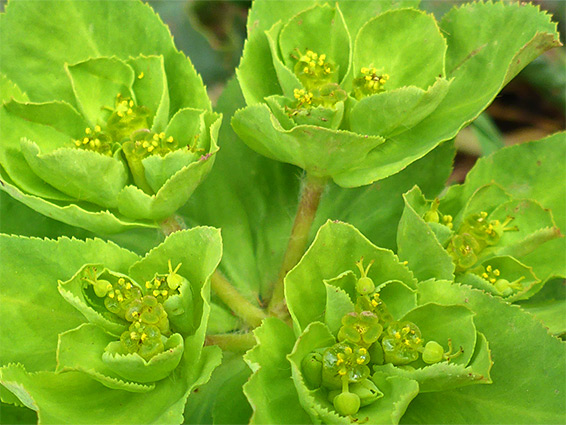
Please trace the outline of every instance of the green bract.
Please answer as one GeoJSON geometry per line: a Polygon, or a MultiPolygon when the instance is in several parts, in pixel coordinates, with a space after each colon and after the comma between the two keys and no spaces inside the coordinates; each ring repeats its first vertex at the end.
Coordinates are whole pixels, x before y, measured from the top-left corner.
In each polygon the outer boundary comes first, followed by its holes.
{"type": "Polygon", "coordinates": [[[516,148],[507,148],[493,155],[490,159],[517,164],[511,158],[519,152],[534,149],[541,152],[530,156],[532,164],[523,164],[511,167],[482,180],[474,180],[475,168],[471,173],[467,182],[451,188],[443,199],[427,202],[417,187],[405,194],[405,209],[400,223],[398,236],[399,256],[406,260],[420,279],[439,278],[451,279],[454,275],[457,281],[479,288],[510,301],[525,300],[537,293],[549,278],[565,276],[563,261],[539,257],[564,244],[561,228],[564,224],[560,206],[564,201],[564,194],[548,192],[546,188],[539,188],[536,179],[545,179],[544,174],[532,179],[533,167],[540,167],[546,150],[552,149],[556,153],[564,149],[566,139],[563,134],[558,134],[552,138],[516,148]],[[434,262],[429,261],[432,255],[436,258],[434,262]]]}
{"type": "Polygon", "coordinates": [[[4,236],[0,237],[1,251],[11,261],[3,263],[1,297],[12,300],[1,312],[2,322],[18,328],[17,332],[3,328],[1,336],[2,346],[12,348],[2,350],[0,376],[7,393],[2,395],[3,400],[14,400],[38,412],[40,422],[76,422],[180,423],[186,401],[192,389],[207,382],[213,369],[220,363],[221,355],[218,347],[203,347],[210,309],[210,277],[219,263],[222,249],[219,231],[213,228],[200,227],[174,234],[142,258],[131,252],[99,240],[44,240],[4,236]],[[46,316],[46,311],[58,313],[46,316]],[[168,285],[174,280],[179,285],[168,285]],[[41,266],[47,260],[49,267],[41,266]]]}
{"type": "MultiPolygon", "coordinates": [[[[491,356],[488,343],[474,323],[474,313],[464,305],[440,305],[433,302],[422,303],[418,301],[419,287],[410,270],[390,251],[375,247],[350,225],[329,222],[321,228],[314,242],[301,261],[286,277],[286,295],[297,338],[291,336],[286,351],[295,387],[291,399],[300,404],[314,423],[350,423],[348,416],[361,420],[367,416],[372,423],[397,423],[412,399],[420,392],[442,391],[475,383],[490,383],[491,356]],[[359,277],[370,277],[375,284],[375,291],[361,294],[356,290],[359,277]],[[432,341],[444,349],[433,360],[424,345],[432,341]],[[364,263],[372,262],[372,268],[362,268],[364,263]]],[[[246,355],[253,370],[259,364],[260,370],[272,367],[286,368],[284,359],[272,366],[261,359],[261,346],[266,333],[285,334],[275,321],[264,324],[262,333],[256,333],[260,345],[246,355]]],[[[259,400],[249,393],[254,385],[251,379],[247,392],[254,407],[259,400]]],[[[265,370],[257,373],[257,377],[269,373],[265,370]]]]}
{"type": "Polygon", "coordinates": [[[438,24],[433,16],[412,8],[418,6],[418,1],[393,2],[383,1],[351,2],[302,1],[291,5],[287,2],[255,1],[248,18],[248,37],[237,75],[248,106],[235,114],[231,122],[236,132],[248,146],[267,157],[299,166],[315,177],[332,179],[342,187],[362,186],[394,174],[430,151],[440,143],[455,136],[461,128],[479,115],[506,83],[540,52],[559,44],[555,25],[549,17],[531,5],[476,3],[452,10],[438,24]],[[520,32],[510,30],[518,25],[522,28],[520,32]]]}
{"type": "Polygon", "coordinates": [[[25,91],[26,95],[8,97],[0,112],[2,122],[0,158],[3,189],[35,210],[70,224],[101,233],[112,233],[138,226],[147,227],[172,215],[180,208],[211,169],[217,149],[217,136],[221,120],[220,115],[213,113],[202,82],[187,58],[176,50],[167,29],[146,5],[133,1],[119,2],[62,3],[57,9],[57,18],[74,24],[61,26],[56,35],[46,34],[50,27],[35,21],[35,13],[43,13],[28,3],[12,1],[2,21],[2,33],[8,35],[1,49],[2,73],[25,91]],[[47,48],[38,56],[24,53],[29,45],[40,42],[47,48]],[[128,24],[107,22],[107,17],[115,15],[128,24]],[[64,48],[58,47],[54,38],[67,40],[64,48]],[[33,74],[20,71],[33,62],[33,74]],[[76,32],[80,26],[90,27],[90,31],[76,32]],[[27,28],[25,37],[19,38],[19,30],[27,28]],[[125,42],[130,38],[137,40],[133,45],[125,42]],[[40,88],[35,81],[43,81],[40,88]]]}

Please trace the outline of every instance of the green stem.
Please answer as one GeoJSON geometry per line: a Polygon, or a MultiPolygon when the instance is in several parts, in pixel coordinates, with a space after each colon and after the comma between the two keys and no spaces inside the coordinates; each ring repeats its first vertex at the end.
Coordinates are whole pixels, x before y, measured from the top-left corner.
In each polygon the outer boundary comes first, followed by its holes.
{"type": "Polygon", "coordinates": [[[317,211],[320,200],[326,184],[326,179],[317,177],[307,174],[306,181],[303,187],[299,204],[292,230],[279,274],[273,290],[273,294],[268,308],[269,312],[279,316],[285,316],[287,312],[284,296],[284,279],[287,274],[299,261],[303,255],[307,246],[309,233],[317,211]]]}
{"type": "Polygon", "coordinates": [[[245,333],[243,334],[223,334],[207,335],[205,343],[207,345],[215,345],[219,346],[222,350],[226,351],[239,352],[243,352],[247,351],[256,345],[256,340],[252,333],[245,333]]]}
{"type": "Polygon", "coordinates": [[[254,305],[240,294],[236,288],[232,286],[224,276],[217,270],[212,276],[211,285],[213,290],[224,303],[239,317],[247,323],[250,327],[254,328],[260,325],[262,320],[267,317],[266,313],[260,308],[254,305]]]}

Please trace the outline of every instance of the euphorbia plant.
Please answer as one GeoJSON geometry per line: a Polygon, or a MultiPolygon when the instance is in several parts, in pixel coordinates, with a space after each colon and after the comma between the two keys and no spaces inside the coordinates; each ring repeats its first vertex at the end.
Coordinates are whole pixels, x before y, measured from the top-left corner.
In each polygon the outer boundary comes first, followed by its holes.
{"type": "Polygon", "coordinates": [[[534,57],[560,42],[549,16],[532,5],[475,3],[452,10],[440,20],[418,9],[418,1],[254,2],[248,18],[248,37],[240,65],[212,112],[202,81],[150,7],[135,0],[47,3],[11,0],[2,16],[0,170],[3,190],[37,212],[33,213],[3,194],[1,208],[13,233],[24,233],[23,220],[31,215],[31,236],[61,236],[57,240],[1,235],[0,377],[3,421],[16,422],[24,407],[36,411],[40,423],[468,423],[523,422],[558,423],[562,422],[566,325],[563,320],[565,263],[557,252],[564,252],[564,169],[552,161],[566,150],[565,134],[502,150],[476,164],[465,183],[443,191],[455,153],[450,139],[484,110],[502,87],[534,57]],[[82,241],[65,236],[83,236],[79,227],[101,235],[118,233],[113,242],[92,238],[82,241]],[[303,191],[293,223],[298,190],[303,191]],[[75,227],[47,220],[40,213],[75,227]],[[227,118],[220,130],[220,114],[227,118]]]}

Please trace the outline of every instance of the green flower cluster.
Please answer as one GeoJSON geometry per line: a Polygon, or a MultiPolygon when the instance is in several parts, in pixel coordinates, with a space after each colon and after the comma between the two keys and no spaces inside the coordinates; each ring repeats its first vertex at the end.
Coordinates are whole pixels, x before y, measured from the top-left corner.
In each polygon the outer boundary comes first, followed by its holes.
{"type": "MultiPolygon", "coordinates": [[[[509,69],[526,65],[525,61],[513,61],[513,56],[532,43],[536,30],[524,32],[525,40],[506,40],[504,49],[494,41],[490,31],[477,31],[475,26],[500,31],[499,22],[514,21],[518,12],[512,7],[497,7],[497,20],[492,17],[494,11],[482,4],[469,6],[478,24],[469,24],[466,9],[455,9],[438,23],[434,16],[417,9],[418,2],[369,1],[361,3],[340,0],[335,2],[308,0],[293,4],[259,0],[254,3],[248,18],[248,37],[237,73],[247,107],[236,112],[232,121],[235,131],[249,147],[270,158],[299,166],[315,177],[334,180],[341,187],[359,187],[392,175],[435,148],[438,144],[455,136],[464,125],[477,117],[508,80],[509,69]]],[[[545,16],[549,32],[556,27],[545,16]]]]}
{"type": "Polygon", "coordinates": [[[464,351],[461,347],[456,353],[452,353],[452,344],[450,339],[446,342],[449,348],[447,353],[438,342],[431,340],[425,344],[419,327],[409,320],[395,321],[381,298],[372,279],[367,275],[372,263],[364,270],[363,259],[356,264],[362,275],[356,282],[357,298],[355,304],[355,311],[345,314],[340,321],[342,325],[338,332],[338,342],[330,347],[317,349],[306,356],[301,363],[302,373],[310,388],[326,392],[329,401],[340,415],[349,416],[357,414],[360,408],[367,406],[383,397],[383,393],[372,379],[370,367],[374,365],[385,365],[404,366],[416,362],[421,354],[424,363],[433,364],[443,361],[448,361],[458,356],[464,351]]]}

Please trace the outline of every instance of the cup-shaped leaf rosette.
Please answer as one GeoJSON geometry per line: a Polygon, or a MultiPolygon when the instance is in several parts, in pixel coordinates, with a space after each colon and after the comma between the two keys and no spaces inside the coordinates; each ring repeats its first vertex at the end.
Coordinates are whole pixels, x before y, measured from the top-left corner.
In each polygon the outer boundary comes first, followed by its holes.
{"type": "Polygon", "coordinates": [[[4,250],[15,253],[13,265],[3,270],[10,282],[2,286],[2,295],[19,300],[12,308],[2,309],[2,320],[26,322],[17,335],[3,334],[1,338],[13,348],[1,352],[3,384],[26,404],[29,399],[35,400],[33,407],[41,417],[50,417],[57,422],[80,422],[86,413],[88,422],[111,422],[117,413],[107,409],[109,399],[121,404],[124,414],[137,423],[161,422],[160,417],[180,418],[192,389],[208,380],[213,369],[220,363],[221,353],[217,347],[203,347],[210,310],[210,278],[220,261],[222,249],[219,230],[207,227],[176,232],[142,258],[131,252],[100,240],[83,241],[63,239],[56,241],[8,237],[0,238],[4,250]],[[65,257],[47,267],[39,266],[55,256],[65,257]],[[53,317],[29,313],[34,309],[53,312],[53,317]],[[35,264],[29,273],[21,271],[26,263],[35,264]]]}
{"type": "MultiPolygon", "coordinates": [[[[94,370],[93,377],[105,384],[106,378],[123,379],[130,383],[146,384],[164,379],[174,371],[182,360],[198,359],[202,348],[209,309],[208,301],[209,279],[219,259],[220,251],[218,235],[205,228],[198,228],[193,231],[176,233],[138,262],[131,266],[127,275],[111,271],[100,265],[84,265],[69,281],[60,282],[59,289],[64,298],[82,313],[90,325],[68,332],[60,338],[59,349],[73,353],[73,345],[82,339],[82,345],[88,341],[88,331],[98,335],[102,331],[107,334],[105,338],[93,336],[93,340],[101,341],[101,345],[91,347],[97,352],[95,364],[90,366],[83,364],[82,368],[94,370]],[[187,255],[181,255],[182,248],[193,247],[187,255]],[[185,348],[196,352],[188,354],[183,352],[185,348]],[[208,237],[213,238],[209,243],[203,240],[208,237]],[[206,250],[210,250],[216,254],[209,254],[206,250]]],[[[64,360],[60,359],[58,367],[70,369],[64,360]]]]}
{"type": "Polygon", "coordinates": [[[329,222],[322,226],[309,250],[285,279],[285,294],[294,325],[294,333],[274,318],[266,322],[254,332],[259,345],[246,354],[246,360],[254,372],[245,390],[258,418],[266,418],[259,412],[265,401],[258,385],[268,379],[277,380],[280,394],[287,404],[301,405],[304,416],[315,423],[350,423],[352,418],[361,420],[367,418],[373,423],[397,423],[418,393],[442,391],[477,383],[489,383],[492,364],[488,344],[474,322],[474,313],[464,305],[437,305],[429,300],[426,305],[419,302],[418,291],[419,284],[405,263],[399,260],[393,252],[376,247],[354,228],[344,223],[329,222]],[[458,323],[458,330],[450,323],[458,323]]]}
{"type": "MultiPolygon", "coordinates": [[[[34,209],[64,222],[99,233],[113,233],[136,227],[156,227],[155,223],[171,216],[183,205],[211,169],[218,148],[217,139],[221,116],[212,112],[202,81],[187,58],[176,50],[166,28],[150,10],[129,1],[117,10],[108,13],[88,11],[93,5],[80,5],[87,17],[93,14],[91,26],[104,23],[104,16],[135,14],[156,37],[153,42],[137,50],[120,43],[109,43],[103,38],[112,36],[112,31],[102,31],[83,41],[81,37],[70,36],[73,42],[60,52],[48,50],[34,67],[46,74],[57,75],[57,82],[48,90],[35,90],[23,76],[10,74],[10,78],[26,87],[29,98],[8,99],[0,111],[2,122],[0,158],[4,190],[34,209]],[[100,47],[85,56],[84,45],[100,47]]],[[[24,6],[17,16],[9,15],[5,25],[15,25],[15,20],[27,18],[29,11],[24,6]]],[[[132,27],[121,24],[121,37],[136,30],[132,27]]],[[[40,25],[31,32],[30,37],[35,37],[42,30],[40,25]]],[[[5,48],[4,55],[18,55],[12,48],[5,48]]],[[[65,7],[60,10],[62,16],[71,11],[65,7]]],[[[24,62],[29,58],[20,52],[24,62]]]]}
{"type": "Polygon", "coordinates": [[[410,266],[421,280],[433,278],[451,279],[455,276],[456,281],[471,285],[511,301],[528,299],[542,288],[544,283],[529,264],[528,255],[546,243],[561,236],[551,212],[534,200],[517,199],[498,184],[490,183],[479,187],[462,203],[460,209],[454,207],[458,201],[452,196],[459,190],[454,190],[446,199],[427,201],[416,187],[404,195],[405,207],[400,223],[397,239],[400,257],[408,261],[410,266]],[[431,262],[429,257],[434,254],[437,261],[431,262]]]}
{"type": "Polygon", "coordinates": [[[278,3],[257,1],[253,6],[248,19],[248,38],[237,74],[248,106],[235,114],[232,124],[236,132],[248,146],[267,157],[299,166],[314,176],[333,179],[341,187],[357,187],[390,176],[426,154],[440,143],[453,137],[467,123],[477,117],[509,79],[540,52],[559,44],[555,26],[546,15],[535,8],[482,4],[454,10],[438,24],[433,16],[415,9],[397,9],[387,2],[367,2],[363,10],[348,2],[322,3],[306,2],[283,8],[278,3]],[[503,36],[500,30],[501,22],[516,22],[529,19],[521,37],[503,36]],[[473,35],[476,26],[469,24],[479,20],[489,30],[473,35]],[[490,62],[496,64],[489,68],[481,65],[490,62]],[[484,92],[478,92],[475,86],[485,88],[484,92]]]}
{"type": "MultiPolygon", "coordinates": [[[[70,199],[115,211],[129,219],[157,221],[167,218],[182,206],[211,168],[214,155],[218,149],[216,141],[221,117],[209,111],[185,107],[170,116],[168,87],[162,56],[142,56],[124,61],[116,58],[97,58],[66,67],[75,94],[78,111],[71,105],[61,101],[41,104],[10,102],[3,107],[8,123],[8,132],[14,137],[20,136],[21,151],[31,173],[70,199]]],[[[15,163],[8,160],[5,169],[10,176],[15,163]]],[[[15,173],[13,180],[21,186],[25,183],[15,173]]]]}

